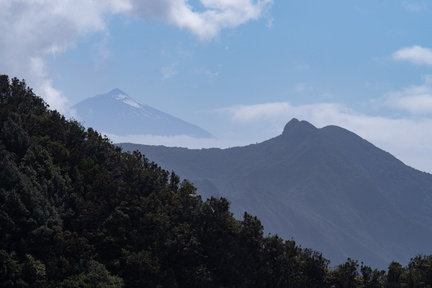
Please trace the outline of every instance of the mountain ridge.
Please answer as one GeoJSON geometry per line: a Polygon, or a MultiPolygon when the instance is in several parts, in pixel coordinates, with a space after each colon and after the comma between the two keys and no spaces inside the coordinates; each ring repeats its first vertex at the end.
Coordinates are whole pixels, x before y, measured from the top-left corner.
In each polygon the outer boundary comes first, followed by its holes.
{"type": "Polygon", "coordinates": [[[392,258],[407,263],[409,255],[431,251],[424,239],[432,238],[431,213],[428,208],[432,203],[432,175],[418,171],[404,164],[389,153],[382,150],[352,132],[336,126],[328,126],[319,129],[307,122],[294,119],[286,124],[282,134],[260,143],[225,149],[179,149],[157,146],[136,145],[123,143],[119,145],[128,150],[138,149],[150,159],[157,162],[165,169],[172,170],[195,183],[204,198],[216,193],[231,200],[233,210],[238,218],[245,210],[261,219],[268,232],[278,234],[285,238],[295,237],[298,242],[309,247],[317,247],[327,255],[332,262],[340,262],[348,257],[369,261],[376,266],[385,267],[392,258]],[[411,238],[400,230],[421,236],[411,238]],[[419,251],[413,251],[411,247],[418,247],[419,251]]]}

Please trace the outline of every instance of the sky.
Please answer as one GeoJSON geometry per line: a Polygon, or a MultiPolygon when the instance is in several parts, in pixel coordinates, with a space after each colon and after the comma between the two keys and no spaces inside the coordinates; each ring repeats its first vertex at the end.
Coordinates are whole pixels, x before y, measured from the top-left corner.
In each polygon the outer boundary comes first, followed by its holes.
{"type": "Polygon", "coordinates": [[[260,142],[280,135],[286,123],[293,118],[307,121],[319,128],[329,125],[338,125],[355,133],[414,168],[432,173],[432,1],[366,0],[302,0],[140,0],[0,0],[0,73],[26,80],[27,84],[53,108],[74,119],[73,105],[87,98],[118,88],[141,102],[201,127],[213,134],[215,139],[199,140],[186,137],[161,137],[137,135],[123,138],[107,134],[114,142],[127,141],[139,143],[195,148],[240,146],[260,142]]]}

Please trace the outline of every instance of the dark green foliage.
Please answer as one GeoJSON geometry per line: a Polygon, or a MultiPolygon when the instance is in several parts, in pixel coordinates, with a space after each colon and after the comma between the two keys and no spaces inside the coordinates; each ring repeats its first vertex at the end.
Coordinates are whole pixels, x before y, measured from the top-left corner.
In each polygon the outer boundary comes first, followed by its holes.
{"type": "Polygon", "coordinates": [[[310,252],[277,238],[263,237],[263,228],[258,218],[245,214],[243,221],[236,220],[230,211],[228,201],[223,198],[211,198],[204,202],[195,193],[195,188],[187,181],[182,181],[174,172],[168,173],[138,152],[125,153],[90,128],[86,130],[77,121],[68,121],[56,111],[47,110],[47,105],[28,88],[24,82],[2,75],[0,79],[0,157],[0,228],[0,282],[3,287],[163,287],[294,287],[294,281],[306,280],[310,276],[300,272],[289,274],[285,268],[302,269],[303,262],[315,263],[310,252]],[[286,255],[283,261],[273,262],[269,250],[276,255],[286,255]],[[277,268],[279,281],[270,283],[277,268]],[[273,245],[271,239],[279,239],[277,246],[273,245]]]}
{"type": "Polygon", "coordinates": [[[186,180],[182,181],[175,173],[165,171],[138,152],[125,153],[90,128],[86,130],[77,121],[68,121],[57,112],[48,110],[47,105],[19,80],[1,75],[0,83],[0,287],[221,287],[329,287],[336,284],[345,287],[426,287],[431,284],[431,257],[415,257],[406,269],[395,263],[391,264],[387,278],[384,273],[362,265],[353,260],[329,270],[327,261],[319,252],[299,247],[293,240],[285,241],[277,236],[264,236],[260,220],[246,213],[241,221],[235,219],[229,209],[229,202],[223,198],[211,198],[204,202],[195,192],[195,187],[186,180]]]}

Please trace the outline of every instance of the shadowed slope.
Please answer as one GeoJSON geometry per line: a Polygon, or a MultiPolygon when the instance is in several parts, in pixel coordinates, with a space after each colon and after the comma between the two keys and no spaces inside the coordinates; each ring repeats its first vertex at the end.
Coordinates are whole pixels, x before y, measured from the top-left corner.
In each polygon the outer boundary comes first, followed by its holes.
{"type": "Polygon", "coordinates": [[[127,144],[120,145],[127,150],[137,149],[166,169],[171,169],[194,182],[203,196],[208,196],[216,193],[229,199],[236,215],[240,216],[245,210],[261,219],[267,231],[288,238],[293,237],[306,247],[315,247],[326,255],[336,264],[350,257],[384,268],[393,260],[406,263],[413,254],[432,252],[426,240],[432,237],[431,213],[428,209],[432,204],[432,175],[415,170],[351,132],[334,126],[318,129],[309,123],[293,119],[286,125],[282,134],[274,138],[258,144],[227,149],[206,149],[196,150],[127,144]]]}

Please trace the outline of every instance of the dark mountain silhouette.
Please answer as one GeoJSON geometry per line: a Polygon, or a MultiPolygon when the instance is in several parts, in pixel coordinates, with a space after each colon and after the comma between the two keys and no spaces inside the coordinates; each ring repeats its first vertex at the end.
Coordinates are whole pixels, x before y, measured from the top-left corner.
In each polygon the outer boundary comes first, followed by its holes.
{"type": "Polygon", "coordinates": [[[107,93],[88,98],[73,106],[80,121],[83,121],[85,126],[95,128],[104,133],[110,133],[122,136],[136,134],[145,134],[167,136],[185,135],[197,138],[214,138],[211,134],[198,126],[194,125],[144,104],[134,99],[119,89],[115,89],[107,93]]]}
{"type": "Polygon", "coordinates": [[[432,221],[432,175],[408,167],[390,154],[380,149],[353,133],[340,127],[330,126],[319,129],[307,122],[293,119],[285,127],[282,135],[258,144],[226,149],[208,149],[194,150],[122,143],[122,147],[127,150],[139,150],[150,159],[158,163],[165,169],[172,170],[193,182],[202,196],[219,195],[231,200],[233,212],[240,217],[245,210],[261,219],[267,232],[274,233],[288,239],[292,237],[302,245],[320,250],[334,263],[340,263],[350,257],[384,269],[392,260],[407,263],[411,256],[420,253],[431,253],[432,221]]]}

